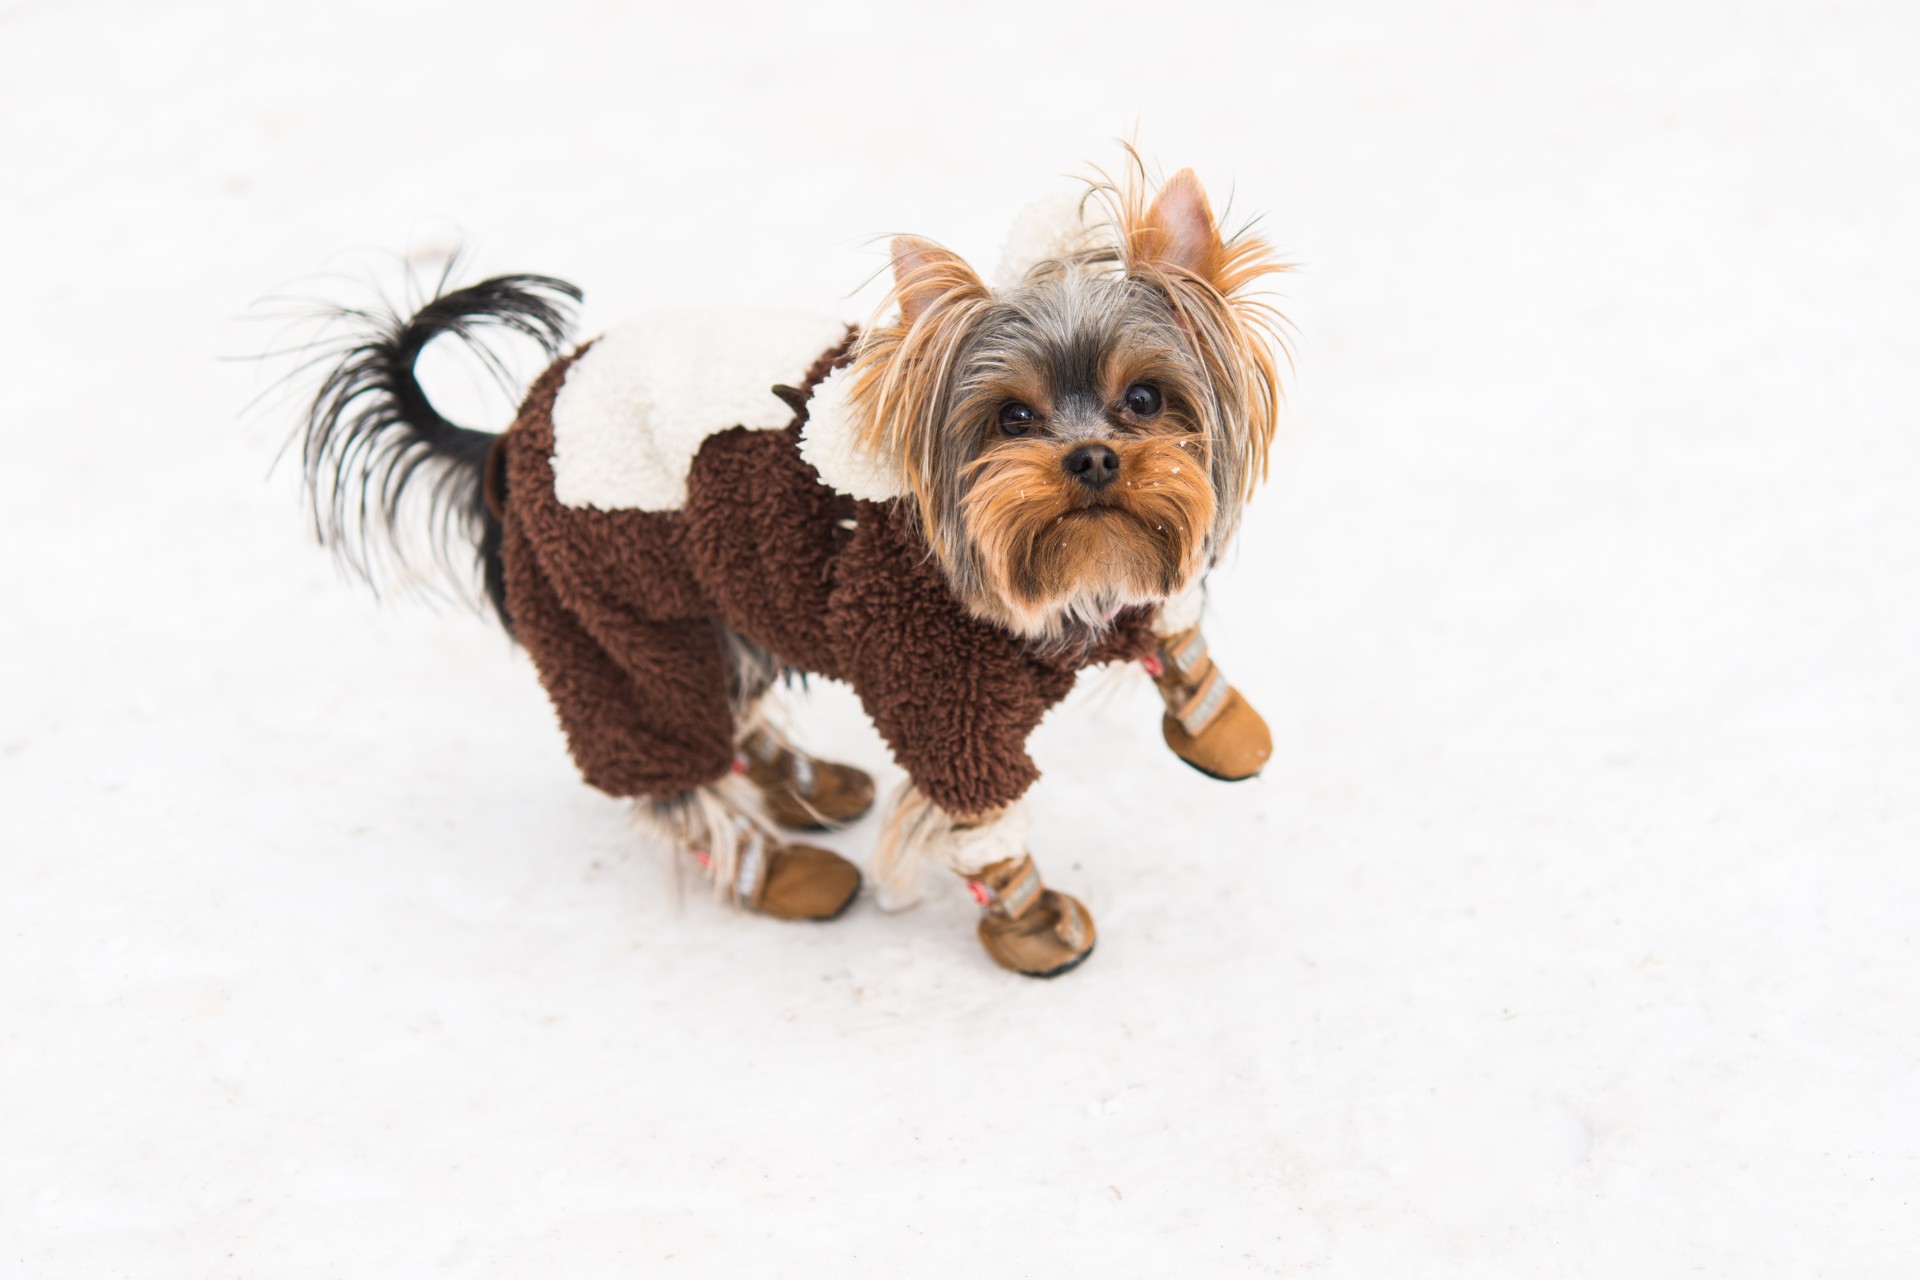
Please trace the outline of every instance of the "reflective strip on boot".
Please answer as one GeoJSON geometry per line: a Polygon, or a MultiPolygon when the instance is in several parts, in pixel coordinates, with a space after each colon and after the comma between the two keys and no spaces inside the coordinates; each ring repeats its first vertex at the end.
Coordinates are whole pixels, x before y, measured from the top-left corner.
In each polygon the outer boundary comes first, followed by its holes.
{"type": "Polygon", "coordinates": [[[1196,628],[1186,636],[1162,651],[1162,659],[1183,677],[1191,676],[1209,654],[1209,647],[1203,633],[1196,628]]]}
{"type": "Polygon", "coordinates": [[[1189,736],[1196,737],[1210,724],[1223,708],[1230,690],[1217,665],[1210,667],[1207,675],[1200,688],[1184,707],[1174,713],[1176,719],[1189,736]]]}
{"type": "Polygon", "coordinates": [[[1056,899],[1061,908],[1059,922],[1056,928],[1056,933],[1067,947],[1077,952],[1085,947],[1088,930],[1088,919],[1081,904],[1072,897],[1056,894],[1056,899]]]}
{"type": "Polygon", "coordinates": [[[734,890],[737,901],[745,906],[752,907],[765,867],[765,836],[758,828],[742,824],[746,838],[739,854],[734,890]]]}
{"type": "MultiPolygon", "coordinates": [[[[786,774],[787,787],[801,798],[811,798],[816,794],[818,785],[815,763],[812,758],[783,742],[768,729],[761,728],[743,743],[744,755],[736,760],[749,758],[786,774]]],[[[736,763],[736,772],[746,772],[745,766],[736,763]]]]}

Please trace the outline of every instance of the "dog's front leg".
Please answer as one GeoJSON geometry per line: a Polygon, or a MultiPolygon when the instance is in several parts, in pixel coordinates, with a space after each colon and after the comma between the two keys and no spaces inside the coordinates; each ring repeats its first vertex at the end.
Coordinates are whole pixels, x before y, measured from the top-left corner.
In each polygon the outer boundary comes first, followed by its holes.
{"type": "Polygon", "coordinates": [[[1200,590],[1197,585],[1164,605],[1153,624],[1159,643],[1143,662],[1159,689],[1164,702],[1163,737],[1175,754],[1199,771],[1224,781],[1240,781],[1259,774],[1271,754],[1271,734],[1263,718],[1225,678],[1200,627],[1200,590]]]}
{"type": "Polygon", "coordinates": [[[964,877],[983,910],[979,937],[994,961],[1023,975],[1052,976],[1082,962],[1094,947],[1094,925],[1083,904],[1042,885],[1029,854],[1022,798],[1040,775],[1026,742],[1047,711],[1070,692],[1076,672],[1068,665],[1038,661],[1015,636],[970,618],[952,616],[945,586],[916,566],[911,574],[876,575],[890,590],[874,594],[877,607],[856,615],[862,625],[846,632],[847,676],[909,781],[891,800],[876,862],[882,907],[898,908],[914,900],[922,872],[932,866],[964,877]]]}
{"type": "Polygon", "coordinates": [[[886,815],[875,862],[882,906],[894,910],[917,901],[926,869],[939,868],[961,876],[983,910],[977,932],[990,957],[1003,967],[1028,976],[1053,977],[1074,967],[1091,955],[1097,936],[1091,915],[1079,900],[1044,885],[1027,847],[1028,819],[1021,802],[981,815],[954,815],[943,810],[909,782],[895,794],[886,815]]]}

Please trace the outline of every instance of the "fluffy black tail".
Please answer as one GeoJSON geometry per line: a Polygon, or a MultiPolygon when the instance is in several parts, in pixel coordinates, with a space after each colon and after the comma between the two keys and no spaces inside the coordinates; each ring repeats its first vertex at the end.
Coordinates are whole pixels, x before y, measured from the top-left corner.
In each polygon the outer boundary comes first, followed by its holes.
{"type": "Polygon", "coordinates": [[[436,338],[450,334],[467,344],[490,369],[505,374],[498,358],[484,344],[482,331],[492,326],[533,339],[551,360],[567,341],[579,289],[543,275],[501,276],[433,298],[409,319],[390,311],[341,310],[356,330],[341,341],[337,361],[318,390],[301,431],[303,470],[316,535],[357,575],[378,588],[378,560],[408,568],[407,541],[400,528],[403,498],[424,486],[429,543],[438,566],[463,594],[471,590],[469,571],[455,564],[454,547],[471,547],[489,601],[509,628],[499,554],[501,530],[483,492],[483,472],[496,434],[456,425],[439,415],[424,393],[414,371],[419,355],[436,338]]]}

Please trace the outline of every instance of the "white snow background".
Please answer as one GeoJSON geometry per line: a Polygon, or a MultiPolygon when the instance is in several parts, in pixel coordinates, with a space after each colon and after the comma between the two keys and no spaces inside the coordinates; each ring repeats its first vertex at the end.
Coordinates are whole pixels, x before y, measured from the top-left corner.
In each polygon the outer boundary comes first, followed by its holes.
{"type": "MultiPolygon", "coordinates": [[[[6,483],[0,506],[0,1274],[39,1277],[785,1276],[1890,1277],[1920,1274],[1920,802],[1920,433],[1915,409],[1920,18],[1905,4],[980,5],[942,17],[909,5],[15,3],[0,4],[0,222],[6,483]],[[309,541],[293,461],[268,472],[299,406],[269,396],[272,292],[342,293],[465,240],[469,276],[531,269],[585,286],[584,335],[651,305],[721,301],[865,311],[876,235],[911,230],[991,263],[1014,213],[1092,162],[1112,166],[1133,123],[1164,172],[1188,165],[1302,265],[1282,286],[1301,342],[1275,473],[1215,585],[1208,629],[1229,673],[1273,723],[1276,755],[1258,783],[1213,784],[1164,750],[1151,687],[1083,688],[1038,733],[1035,850],[1049,878],[1091,904],[1103,942],[1083,971],[1040,984],[992,968],[957,883],[915,911],[802,927],[734,915],[673,883],[616,803],[578,783],[531,667],[492,626],[456,609],[373,599],[309,541]]],[[[844,689],[818,687],[800,711],[809,743],[898,777],[844,689]]],[[[835,841],[865,858],[872,820],[835,841]]]]}

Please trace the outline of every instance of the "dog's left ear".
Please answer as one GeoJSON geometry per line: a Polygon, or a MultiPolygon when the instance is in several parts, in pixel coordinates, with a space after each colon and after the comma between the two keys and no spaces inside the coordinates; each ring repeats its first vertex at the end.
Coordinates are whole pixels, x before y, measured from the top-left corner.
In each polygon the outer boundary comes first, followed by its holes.
{"type": "Polygon", "coordinates": [[[1192,168],[1180,170],[1161,187],[1141,222],[1133,256],[1162,268],[1185,272],[1220,288],[1224,246],[1207,197],[1192,168]]]}
{"type": "Polygon", "coordinates": [[[1223,238],[1203,188],[1191,168],[1181,170],[1166,181],[1142,212],[1139,199],[1141,173],[1136,165],[1131,182],[1118,195],[1120,245],[1128,271],[1163,292],[1218,395],[1218,417],[1208,458],[1221,511],[1216,530],[1215,551],[1237,522],[1239,507],[1265,472],[1279,407],[1279,357],[1284,348],[1278,313],[1257,294],[1265,278],[1287,269],[1259,237],[1246,233],[1223,238]]]}

